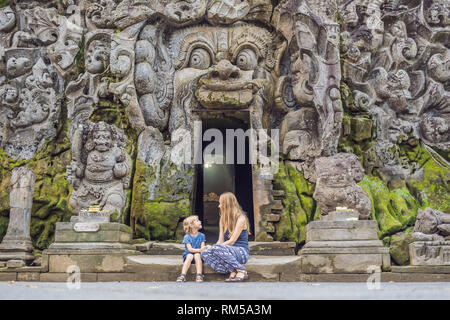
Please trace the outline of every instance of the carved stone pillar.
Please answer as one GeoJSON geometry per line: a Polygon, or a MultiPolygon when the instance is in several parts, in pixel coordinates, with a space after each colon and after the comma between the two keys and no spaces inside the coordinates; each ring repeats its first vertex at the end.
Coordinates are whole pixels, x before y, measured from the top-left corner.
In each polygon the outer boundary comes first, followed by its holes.
{"type": "Polygon", "coordinates": [[[30,236],[31,209],[32,207],[35,179],[33,171],[30,168],[20,167],[13,169],[12,173],[11,182],[12,190],[10,194],[10,218],[7,232],[0,246],[0,261],[21,260],[28,264],[35,260],[32,253],[33,249],[30,236]]]}

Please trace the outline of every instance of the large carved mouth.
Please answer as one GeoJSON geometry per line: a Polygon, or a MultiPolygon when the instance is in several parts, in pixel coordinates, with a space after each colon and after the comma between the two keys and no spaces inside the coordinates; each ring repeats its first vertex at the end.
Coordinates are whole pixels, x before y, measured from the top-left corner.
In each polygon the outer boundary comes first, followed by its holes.
{"type": "Polygon", "coordinates": [[[205,108],[216,109],[240,109],[248,107],[252,101],[255,93],[260,89],[259,85],[252,81],[244,80],[220,80],[200,79],[198,88],[195,93],[198,100],[205,108]]]}

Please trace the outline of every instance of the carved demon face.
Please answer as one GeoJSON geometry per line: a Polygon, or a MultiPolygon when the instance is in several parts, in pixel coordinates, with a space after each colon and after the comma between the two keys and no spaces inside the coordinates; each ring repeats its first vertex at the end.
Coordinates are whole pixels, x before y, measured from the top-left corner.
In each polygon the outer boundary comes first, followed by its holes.
{"type": "Polygon", "coordinates": [[[252,102],[257,91],[270,99],[273,86],[273,73],[276,63],[273,35],[265,29],[251,25],[241,25],[232,27],[196,27],[176,32],[172,36],[171,40],[175,62],[175,87],[194,81],[198,83],[195,94],[198,101],[204,108],[225,109],[240,109],[248,107],[252,102]]]}
{"type": "Polygon", "coordinates": [[[100,130],[96,130],[93,134],[93,140],[95,145],[95,149],[100,152],[105,152],[109,150],[111,148],[112,144],[112,139],[111,134],[108,130],[102,129],[98,129],[100,130]]]}

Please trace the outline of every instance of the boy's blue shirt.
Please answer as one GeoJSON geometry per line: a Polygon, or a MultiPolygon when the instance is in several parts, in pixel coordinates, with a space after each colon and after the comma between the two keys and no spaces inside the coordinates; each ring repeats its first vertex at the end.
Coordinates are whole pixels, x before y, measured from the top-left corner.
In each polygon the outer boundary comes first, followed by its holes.
{"type": "Polygon", "coordinates": [[[201,244],[202,242],[206,242],[206,239],[204,234],[200,232],[199,231],[197,236],[195,236],[195,237],[189,234],[186,234],[183,239],[182,243],[185,244],[185,251],[183,254],[183,258],[185,258],[187,254],[189,254],[190,253],[187,248],[186,244],[191,244],[192,248],[196,249],[200,249],[201,248],[201,244]]]}

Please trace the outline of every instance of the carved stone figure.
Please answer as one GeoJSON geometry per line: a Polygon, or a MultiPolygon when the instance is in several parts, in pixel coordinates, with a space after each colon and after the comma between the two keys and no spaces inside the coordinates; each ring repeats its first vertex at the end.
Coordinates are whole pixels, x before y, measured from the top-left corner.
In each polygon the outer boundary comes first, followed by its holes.
{"type": "Polygon", "coordinates": [[[0,261],[19,260],[23,261],[28,265],[34,260],[33,251],[33,246],[31,242],[30,232],[31,212],[33,202],[33,198],[35,179],[33,171],[25,167],[18,167],[13,169],[11,177],[10,210],[10,217],[7,232],[0,244],[0,261]]]}
{"type": "Polygon", "coordinates": [[[359,219],[369,219],[371,214],[371,202],[369,198],[362,188],[356,184],[362,180],[364,175],[364,171],[357,157],[352,154],[340,153],[334,156],[318,158],[315,162],[315,166],[317,178],[316,188],[313,197],[318,203],[322,215],[326,215],[331,212],[336,210],[337,207],[346,207],[360,212],[359,219]]]}
{"type": "Polygon", "coordinates": [[[111,35],[112,31],[106,30],[92,31],[86,35],[85,65],[86,73],[80,74],[78,78],[67,85],[66,94],[69,99],[68,116],[70,123],[69,136],[71,136],[81,123],[87,121],[92,114],[93,110],[93,105],[98,102],[100,97],[105,97],[109,94],[106,82],[102,75],[108,68],[110,63],[110,57],[111,35]]]}
{"type": "Polygon", "coordinates": [[[450,265],[450,236],[450,215],[431,208],[427,208],[424,210],[418,210],[417,220],[414,227],[413,238],[414,242],[409,245],[409,249],[412,265],[450,265]]]}
{"type": "Polygon", "coordinates": [[[83,209],[87,209],[91,206],[98,205],[102,211],[119,212],[119,221],[126,201],[125,188],[128,188],[130,170],[129,157],[124,149],[125,137],[122,131],[114,127],[103,122],[97,123],[87,123],[80,126],[74,135],[72,147],[72,161],[67,170],[68,181],[72,185],[74,189],[70,198],[70,205],[77,212],[83,209]]]}
{"type": "MultiPolygon", "coordinates": [[[[58,83],[55,79],[55,72],[50,65],[46,65],[41,58],[33,65],[32,60],[25,58],[9,58],[7,67],[9,77],[14,78],[0,88],[2,98],[1,102],[4,112],[0,114],[0,120],[4,125],[4,131],[0,133],[0,144],[10,156],[15,158],[30,159],[46,140],[56,135],[56,130],[55,126],[59,117],[61,100],[57,95],[58,83]],[[28,64],[31,64],[32,68],[31,73],[28,73],[28,64]]],[[[7,56],[13,52],[8,51],[7,56]]]]}
{"type": "Polygon", "coordinates": [[[443,237],[447,237],[450,236],[450,215],[431,208],[427,208],[424,210],[419,209],[414,228],[413,238],[417,241],[424,241],[443,240],[443,237]]]}

